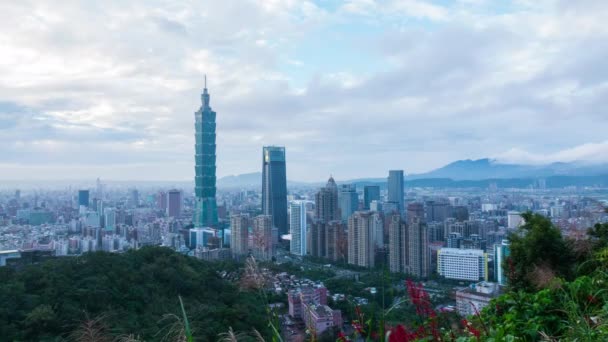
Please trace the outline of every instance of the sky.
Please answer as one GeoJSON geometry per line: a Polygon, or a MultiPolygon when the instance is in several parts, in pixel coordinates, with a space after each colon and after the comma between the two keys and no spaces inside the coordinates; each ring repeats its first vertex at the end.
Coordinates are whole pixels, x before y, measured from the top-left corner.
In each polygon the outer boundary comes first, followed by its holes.
{"type": "Polygon", "coordinates": [[[289,180],[320,181],[332,174],[338,179],[386,176],[389,169],[404,169],[406,174],[426,172],[459,159],[493,158],[500,162],[537,164],[559,161],[608,162],[608,2],[600,0],[456,0],[452,1],[392,0],[324,0],[124,1],[0,1],[0,180],[32,179],[188,180],[194,177],[194,113],[199,107],[206,73],[212,108],[217,112],[217,177],[261,171],[262,145],[285,145],[289,180]]]}

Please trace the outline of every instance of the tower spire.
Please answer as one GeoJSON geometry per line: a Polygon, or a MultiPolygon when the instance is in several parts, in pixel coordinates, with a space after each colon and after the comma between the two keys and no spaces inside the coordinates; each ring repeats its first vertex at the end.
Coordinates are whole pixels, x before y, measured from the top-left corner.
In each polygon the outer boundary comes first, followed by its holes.
{"type": "Polygon", "coordinates": [[[204,78],[204,87],[206,90],[207,86],[207,77],[205,73],[204,78]]]}

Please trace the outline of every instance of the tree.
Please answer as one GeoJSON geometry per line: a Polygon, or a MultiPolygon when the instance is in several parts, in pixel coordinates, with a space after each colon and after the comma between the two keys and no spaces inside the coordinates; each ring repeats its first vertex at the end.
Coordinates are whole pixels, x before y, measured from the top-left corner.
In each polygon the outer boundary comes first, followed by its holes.
{"type": "Polygon", "coordinates": [[[552,282],[555,277],[570,279],[573,272],[574,260],[572,251],[562,236],[560,230],[552,224],[550,220],[538,214],[528,212],[521,214],[526,222],[517,231],[509,234],[510,249],[511,253],[505,262],[504,268],[508,272],[509,284],[513,290],[532,290],[545,287],[552,282]]]}

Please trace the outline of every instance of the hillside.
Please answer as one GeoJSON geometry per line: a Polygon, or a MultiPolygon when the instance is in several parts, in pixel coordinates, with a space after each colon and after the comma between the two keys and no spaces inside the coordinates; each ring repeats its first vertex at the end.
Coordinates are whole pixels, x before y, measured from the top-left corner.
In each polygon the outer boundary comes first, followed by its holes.
{"type": "Polygon", "coordinates": [[[228,326],[240,331],[250,331],[255,328],[263,332],[266,328],[264,307],[254,294],[239,291],[235,284],[221,278],[216,270],[219,264],[209,264],[160,247],[148,247],[122,254],[112,254],[100,252],[72,258],[58,258],[16,270],[5,267],[0,267],[0,339],[4,341],[52,341],[75,340],[71,336],[85,325],[99,319],[93,326],[109,339],[132,334],[146,341],[158,341],[168,334],[177,321],[175,317],[181,317],[178,295],[182,297],[197,340],[204,341],[216,340],[219,333],[226,331],[228,326]]]}

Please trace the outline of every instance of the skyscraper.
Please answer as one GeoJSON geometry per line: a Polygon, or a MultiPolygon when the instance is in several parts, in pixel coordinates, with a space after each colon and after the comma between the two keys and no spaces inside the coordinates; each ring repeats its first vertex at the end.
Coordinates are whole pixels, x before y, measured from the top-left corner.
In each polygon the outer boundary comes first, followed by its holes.
{"type": "Polygon", "coordinates": [[[201,96],[202,106],[195,113],[195,198],[194,223],[195,227],[201,227],[205,226],[216,227],[218,223],[216,196],[216,113],[210,108],[210,96],[207,89],[205,75],[205,85],[203,93],[201,96]]]}
{"type": "Polygon", "coordinates": [[[339,191],[338,197],[340,213],[341,213],[341,219],[346,222],[354,212],[358,210],[358,195],[356,191],[356,186],[353,184],[344,184],[340,186],[339,191]]]}
{"type": "Polygon", "coordinates": [[[327,222],[335,220],[340,220],[339,208],[338,203],[338,188],[332,176],[328,181],[326,186],[320,189],[315,195],[315,216],[316,220],[323,222],[327,222]]]}
{"type": "Polygon", "coordinates": [[[388,194],[388,202],[392,202],[397,204],[397,207],[400,214],[404,214],[404,175],[403,170],[390,170],[387,182],[388,194]]]}
{"type": "Polygon", "coordinates": [[[250,219],[248,214],[238,214],[230,216],[230,224],[231,234],[230,241],[231,245],[230,246],[233,256],[238,258],[247,254],[249,250],[249,231],[250,219]]]}
{"type": "Polygon", "coordinates": [[[264,215],[270,215],[272,218],[272,225],[277,228],[279,234],[287,234],[288,223],[287,216],[287,197],[286,174],[286,167],[285,148],[274,146],[263,146],[263,153],[262,188],[262,211],[264,215]]]}
{"type": "Polygon", "coordinates": [[[167,215],[170,217],[175,217],[177,218],[181,216],[183,198],[182,191],[176,189],[168,190],[167,197],[168,197],[167,204],[167,215]]]}
{"type": "Polygon", "coordinates": [[[89,190],[79,190],[78,193],[78,202],[79,206],[89,207],[89,190]]]}
{"type": "Polygon", "coordinates": [[[290,231],[291,235],[290,252],[296,255],[305,256],[307,249],[306,242],[307,238],[307,222],[306,207],[304,201],[292,201],[289,206],[290,220],[290,231]]]}
{"type": "Polygon", "coordinates": [[[368,185],[364,187],[364,209],[369,210],[370,210],[370,203],[375,200],[375,201],[379,201],[380,197],[380,186],[368,185]]]}

